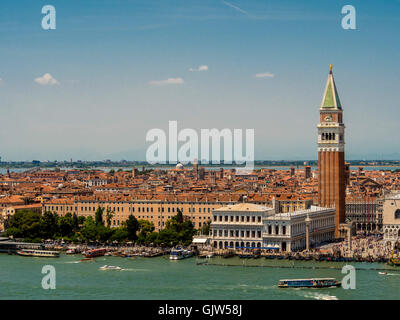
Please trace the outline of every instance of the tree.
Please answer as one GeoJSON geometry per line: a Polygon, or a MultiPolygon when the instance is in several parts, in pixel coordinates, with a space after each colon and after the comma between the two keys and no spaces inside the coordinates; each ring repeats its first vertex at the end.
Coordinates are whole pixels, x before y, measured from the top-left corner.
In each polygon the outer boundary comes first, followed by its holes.
{"type": "Polygon", "coordinates": [[[76,232],[79,230],[79,221],[78,217],[76,213],[74,213],[72,217],[72,221],[73,231],[76,232]]]}
{"type": "Polygon", "coordinates": [[[103,219],[104,209],[105,208],[100,207],[96,210],[95,215],[95,224],[98,225],[104,225],[103,219]]]}
{"type": "Polygon", "coordinates": [[[41,237],[45,239],[54,239],[56,236],[58,232],[58,215],[49,211],[44,213],[40,219],[40,223],[41,237]]]}
{"type": "Polygon", "coordinates": [[[110,227],[111,227],[111,221],[114,215],[114,211],[113,213],[110,208],[107,208],[106,214],[106,218],[107,226],[110,227]]]}
{"type": "Polygon", "coordinates": [[[71,237],[74,231],[73,219],[71,213],[67,213],[67,214],[63,216],[58,219],[59,233],[61,237],[71,237]]]}
{"type": "Polygon", "coordinates": [[[82,228],[81,230],[81,234],[84,240],[87,241],[92,241],[96,240],[97,236],[97,233],[96,224],[91,216],[90,216],[86,218],[82,228]]]}
{"type": "Polygon", "coordinates": [[[139,229],[139,223],[137,219],[132,215],[129,215],[128,219],[126,221],[126,228],[128,235],[128,239],[132,241],[138,240],[137,239],[137,233],[139,229]]]}
{"type": "Polygon", "coordinates": [[[139,225],[139,229],[140,231],[138,237],[138,241],[141,243],[147,243],[147,239],[149,235],[153,232],[155,228],[153,222],[151,222],[147,220],[142,219],[138,221],[139,225]]]}
{"type": "Polygon", "coordinates": [[[194,235],[195,234],[195,230],[193,226],[193,223],[189,220],[184,221],[182,212],[178,208],[178,213],[166,222],[166,227],[163,233],[160,232],[159,240],[163,243],[168,244],[165,241],[173,242],[173,244],[181,243],[187,245],[191,243],[194,235]]]}
{"type": "Polygon", "coordinates": [[[78,216],[78,224],[79,226],[83,225],[86,219],[86,217],[84,216],[78,216]]]}
{"type": "Polygon", "coordinates": [[[177,233],[171,229],[165,228],[159,232],[158,237],[156,241],[156,244],[172,245],[176,245],[179,241],[178,240],[177,233]]]}
{"type": "Polygon", "coordinates": [[[102,242],[105,242],[109,240],[113,233],[113,230],[103,225],[96,225],[96,240],[98,240],[102,242]]]}
{"type": "Polygon", "coordinates": [[[32,239],[41,237],[41,230],[40,223],[41,217],[40,213],[35,212],[28,210],[21,210],[16,213],[10,218],[9,223],[9,227],[6,233],[7,236],[12,236],[15,238],[28,238],[32,239]]]}
{"type": "Polygon", "coordinates": [[[179,241],[184,245],[188,245],[192,242],[193,238],[193,236],[195,233],[195,229],[194,229],[192,221],[188,220],[182,223],[182,229],[178,236],[179,241]]]}
{"type": "Polygon", "coordinates": [[[209,235],[211,227],[211,222],[210,220],[203,224],[203,225],[200,230],[201,234],[205,235],[209,235]]]}
{"type": "Polygon", "coordinates": [[[110,239],[111,241],[115,241],[122,242],[128,238],[128,234],[127,230],[125,226],[122,226],[122,227],[111,229],[113,230],[113,234],[112,234],[110,239]]]}

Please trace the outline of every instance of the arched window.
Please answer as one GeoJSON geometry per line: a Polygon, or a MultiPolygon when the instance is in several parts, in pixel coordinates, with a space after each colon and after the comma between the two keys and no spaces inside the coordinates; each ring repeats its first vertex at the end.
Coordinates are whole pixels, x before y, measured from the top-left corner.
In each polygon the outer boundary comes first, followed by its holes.
{"type": "Polygon", "coordinates": [[[400,219],[400,209],[397,209],[394,214],[394,218],[396,219],[400,219]]]}

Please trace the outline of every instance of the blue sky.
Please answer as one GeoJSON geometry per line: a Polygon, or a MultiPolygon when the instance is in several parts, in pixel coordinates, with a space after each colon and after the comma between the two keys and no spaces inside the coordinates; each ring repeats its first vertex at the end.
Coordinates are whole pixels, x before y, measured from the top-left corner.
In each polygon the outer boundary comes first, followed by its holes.
{"type": "Polygon", "coordinates": [[[145,141],[146,132],[153,128],[168,129],[168,120],[178,120],[178,128],[230,128],[255,129],[255,159],[317,159],[317,128],[319,107],[331,62],[344,111],[346,130],[346,158],[351,159],[400,158],[399,121],[399,59],[400,1],[284,1],[239,0],[225,1],[189,1],[71,0],[21,1],[1,0],[0,5],[1,66],[0,71],[0,103],[2,119],[0,127],[0,155],[5,160],[56,160],[74,159],[91,160],[114,159],[143,160],[149,143],[145,141]],[[346,3],[356,7],[357,30],[344,30],[341,26],[341,9],[346,3]],[[57,29],[45,31],[41,27],[41,8],[48,3],[56,8],[57,29]],[[49,73],[56,84],[45,85],[38,79],[49,73]],[[209,68],[204,71],[188,71],[203,65],[209,68]],[[269,74],[274,76],[256,77],[256,74],[269,74]],[[170,84],[157,82],[173,79],[170,84]]]}

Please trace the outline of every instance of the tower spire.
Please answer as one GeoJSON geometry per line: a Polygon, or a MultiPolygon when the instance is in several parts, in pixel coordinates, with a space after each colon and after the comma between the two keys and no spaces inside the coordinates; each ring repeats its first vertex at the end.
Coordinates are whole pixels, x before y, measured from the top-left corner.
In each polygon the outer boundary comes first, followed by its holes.
{"type": "Polygon", "coordinates": [[[334,79],[332,69],[332,64],[330,64],[330,70],[323,97],[320,109],[336,109],[341,110],[342,108],[341,104],[337,90],[334,79]]]}

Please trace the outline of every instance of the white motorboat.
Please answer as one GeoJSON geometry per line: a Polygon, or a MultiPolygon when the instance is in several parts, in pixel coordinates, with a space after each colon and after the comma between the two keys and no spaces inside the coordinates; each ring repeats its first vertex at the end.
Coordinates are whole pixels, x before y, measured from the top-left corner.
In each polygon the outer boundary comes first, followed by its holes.
{"type": "Polygon", "coordinates": [[[172,249],[170,253],[170,260],[179,260],[191,257],[192,255],[193,257],[193,251],[186,249],[178,248],[174,248],[176,249],[172,249]]]}
{"type": "Polygon", "coordinates": [[[118,266],[105,265],[99,268],[101,270],[121,270],[123,269],[118,266]]]}
{"type": "Polygon", "coordinates": [[[173,249],[171,250],[169,259],[172,260],[180,260],[185,258],[184,254],[184,250],[179,248],[175,249],[173,249]]]}

